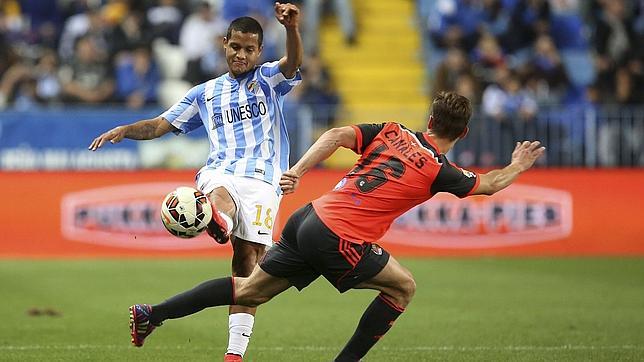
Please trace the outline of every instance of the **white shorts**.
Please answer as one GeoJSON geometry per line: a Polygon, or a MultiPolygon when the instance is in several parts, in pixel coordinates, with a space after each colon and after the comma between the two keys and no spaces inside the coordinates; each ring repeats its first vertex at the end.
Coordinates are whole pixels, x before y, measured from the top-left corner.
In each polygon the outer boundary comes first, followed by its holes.
{"type": "Polygon", "coordinates": [[[196,182],[198,189],[207,194],[219,187],[224,187],[229,193],[237,207],[237,212],[233,220],[235,226],[232,231],[232,235],[244,240],[269,246],[272,246],[272,232],[281,197],[276,194],[274,186],[263,181],[256,179],[242,176],[224,175],[214,170],[205,169],[198,173],[196,182]]]}

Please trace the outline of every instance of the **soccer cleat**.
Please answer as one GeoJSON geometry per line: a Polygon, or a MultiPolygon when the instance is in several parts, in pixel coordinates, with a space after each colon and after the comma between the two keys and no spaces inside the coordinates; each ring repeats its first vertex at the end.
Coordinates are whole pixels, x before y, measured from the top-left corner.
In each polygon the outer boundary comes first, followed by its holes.
{"type": "Polygon", "coordinates": [[[220,244],[224,244],[228,242],[229,238],[228,231],[228,225],[226,221],[219,215],[219,212],[213,202],[212,205],[212,219],[208,225],[206,230],[208,235],[212,237],[216,242],[220,244]]]}
{"type": "Polygon", "coordinates": [[[152,333],[157,326],[153,325],[150,321],[150,315],[152,311],[152,307],[147,304],[136,304],[129,307],[129,316],[130,320],[129,324],[131,337],[131,343],[138,348],[142,346],[146,337],[152,333]]]}
{"type": "Polygon", "coordinates": [[[236,354],[230,353],[226,353],[224,357],[224,362],[243,362],[243,360],[242,356],[236,354]]]}

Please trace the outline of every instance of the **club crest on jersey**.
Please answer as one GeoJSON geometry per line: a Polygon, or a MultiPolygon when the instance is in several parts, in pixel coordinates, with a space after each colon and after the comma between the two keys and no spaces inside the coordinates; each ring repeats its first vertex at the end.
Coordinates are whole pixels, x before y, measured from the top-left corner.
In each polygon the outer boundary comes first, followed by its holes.
{"type": "Polygon", "coordinates": [[[377,255],[382,255],[383,251],[381,247],[377,244],[372,244],[371,246],[372,252],[376,254],[377,255]]]}
{"type": "Polygon", "coordinates": [[[257,81],[258,80],[253,80],[247,84],[247,90],[253,93],[257,93],[258,87],[259,89],[259,85],[257,81]]]}

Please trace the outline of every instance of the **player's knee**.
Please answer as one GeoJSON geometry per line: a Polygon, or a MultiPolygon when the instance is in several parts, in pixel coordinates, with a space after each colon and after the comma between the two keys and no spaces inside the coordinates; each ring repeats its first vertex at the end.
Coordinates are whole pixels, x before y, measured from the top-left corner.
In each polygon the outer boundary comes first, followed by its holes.
{"type": "Polygon", "coordinates": [[[410,303],[415,293],[416,289],[416,283],[412,275],[405,275],[405,277],[401,278],[400,282],[397,289],[398,295],[395,296],[397,301],[400,306],[405,307],[410,303]]]}
{"type": "Polygon", "coordinates": [[[270,296],[266,296],[260,289],[255,287],[248,282],[249,278],[236,278],[235,293],[235,302],[237,305],[241,305],[249,307],[256,307],[269,301],[271,298],[270,296]]]}
{"type": "Polygon", "coordinates": [[[233,258],[232,265],[232,271],[234,276],[243,277],[249,277],[252,272],[256,264],[255,260],[251,258],[233,258]]]}
{"type": "Polygon", "coordinates": [[[271,298],[264,295],[258,290],[249,288],[240,288],[237,292],[235,296],[235,303],[239,305],[250,307],[256,307],[269,301],[271,298]]]}

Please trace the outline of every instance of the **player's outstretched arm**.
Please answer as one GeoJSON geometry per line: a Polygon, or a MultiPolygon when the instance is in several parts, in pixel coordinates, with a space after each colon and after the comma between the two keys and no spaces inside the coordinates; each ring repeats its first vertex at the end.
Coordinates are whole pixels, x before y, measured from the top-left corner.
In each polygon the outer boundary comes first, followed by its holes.
{"type": "Polygon", "coordinates": [[[299,30],[299,25],[300,11],[298,7],[290,3],[284,4],[277,2],[274,5],[275,17],[286,28],[286,55],[279,60],[279,68],[286,78],[290,78],[294,77],[302,62],[303,56],[303,49],[301,37],[299,30]]]}
{"type": "Polygon", "coordinates": [[[329,157],[340,147],[355,149],[356,145],[356,132],[354,128],[349,125],[344,127],[334,128],[327,131],[312,145],[297,163],[283,174],[280,181],[280,185],[284,194],[289,194],[295,191],[299,183],[299,179],[310,169],[329,157]]]}
{"type": "Polygon", "coordinates": [[[176,130],[167,120],[160,116],[153,119],[142,120],[131,124],[116,127],[102,134],[94,139],[87,149],[94,151],[101,147],[107,141],[114,144],[120,142],[125,138],[137,140],[148,140],[160,137],[166,133],[176,130]]]}
{"type": "Polygon", "coordinates": [[[477,188],[472,194],[480,194],[491,195],[507,187],[515,181],[519,174],[531,168],[535,162],[545,151],[545,147],[541,146],[539,141],[525,141],[517,143],[513,152],[511,161],[509,165],[502,169],[496,169],[481,175],[479,184],[477,188]]]}

